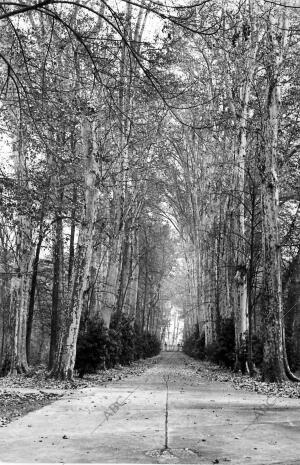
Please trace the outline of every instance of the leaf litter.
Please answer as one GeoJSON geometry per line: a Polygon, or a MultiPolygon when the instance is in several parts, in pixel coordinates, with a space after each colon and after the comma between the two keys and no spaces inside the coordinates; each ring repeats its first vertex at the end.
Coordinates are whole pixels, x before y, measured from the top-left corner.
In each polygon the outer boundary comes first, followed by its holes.
{"type": "MultiPolygon", "coordinates": [[[[42,366],[30,370],[29,374],[0,378],[0,428],[29,412],[40,408],[75,390],[97,386],[117,381],[130,376],[140,376],[151,366],[159,362],[160,356],[156,356],[149,359],[136,361],[129,366],[120,366],[88,375],[83,379],[75,377],[73,381],[61,381],[47,378],[46,367],[42,366]]],[[[234,372],[208,361],[197,361],[186,356],[185,365],[187,369],[193,371],[192,384],[196,385],[203,382],[203,378],[211,382],[229,383],[237,390],[244,390],[275,397],[290,398],[300,398],[300,384],[287,381],[280,383],[272,383],[262,382],[258,377],[254,378],[234,372]]],[[[192,379],[188,376],[188,380],[190,385],[192,379]]]]}
{"type": "Polygon", "coordinates": [[[286,381],[279,383],[264,382],[260,379],[259,375],[253,378],[247,375],[243,375],[240,373],[236,373],[226,368],[220,367],[220,366],[208,361],[193,361],[189,362],[191,367],[195,370],[197,374],[207,379],[212,382],[230,383],[237,390],[243,390],[255,392],[269,396],[287,398],[300,398],[300,383],[296,383],[291,381],[286,381]]]}
{"type": "MultiPolygon", "coordinates": [[[[24,392],[8,390],[4,389],[0,390],[0,427],[5,426],[12,421],[20,417],[25,415],[31,411],[35,410],[44,406],[56,400],[64,394],[59,393],[49,392],[24,392]]],[[[29,428],[32,425],[28,425],[29,428]]]]}
{"type": "Polygon", "coordinates": [[[0,428],[5,426],[12,421],[27,414],[31,411],[39,409],[48,404],[75,390],[86,388],[93,387],[120,380],[130,376],[140,376],[147,369],[158,362],[160,356],[156,356],[145,360],[134,361],[130,366],[119,366],[106,370],[99,371],[94,374],[87,375],[82,380],[76,375],[72,381],[64,381],[48,378],[46,367],[41,365],[37,367],[31,368],[27,374],[4,377],[0,378],[0,428]]]}

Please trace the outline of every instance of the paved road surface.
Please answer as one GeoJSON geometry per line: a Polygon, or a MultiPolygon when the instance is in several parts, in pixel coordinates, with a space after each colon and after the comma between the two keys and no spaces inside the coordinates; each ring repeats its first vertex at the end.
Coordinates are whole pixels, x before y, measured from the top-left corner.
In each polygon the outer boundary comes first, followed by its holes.
{"type": "Polygon", "coordinates": [[[300,405],[297,399],[281,399],[267,403],[266,396],[235,390],[226,383],[211,382],[195,372],[188,357],[179,352],[165,352],[157,364],[148,369],[142,376],[133,376],[106,386],[86,389],[72,394],[16,421],[0,430],[0,462],[123,463],[187,463],[210,464],[215,463],[235,465],[254,464],[300,464],[300,405]],[[165,432],[166,379],[169,379],[168,450],[164,450],[165,432]]]}

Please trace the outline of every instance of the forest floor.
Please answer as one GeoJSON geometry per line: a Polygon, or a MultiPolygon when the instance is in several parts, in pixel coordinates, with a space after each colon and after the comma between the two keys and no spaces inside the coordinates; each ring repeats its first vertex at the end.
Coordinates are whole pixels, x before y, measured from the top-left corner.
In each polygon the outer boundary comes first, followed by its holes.
{"type": "MultiPolygon", "coordinates": [[[[265,385],[242,376],[235,375],[206,362],[196,361],[179,352],[164,352],[159,356],[127,368],[118,369],[79,381],[76,388],[59,385],[57,390],[45,380],[37,387],[45,393],[65,394],[61,399],[8,424],[0,431],[0,461],[8,462],[113,463],[196,463],[205,465],[221,463],[261,465],[266,464],[299,464],[300,450],[299,438],[300,426],[300,408],[298,387],[287,383],[281,386],[265,385]],[[168,420],[166,424],[166,398],[168,384],[168,420]],[[100,375],[98,386],[96,379],[100,375]]],[[[22,388],[11,386],[12,380],[1,380],[6,385],[1,387],[11,392],[36,392],[33,385],[22,388]]]]}
{"type": "Polygon", "coordinates": [[[82,379],[75,377],[74,381],[58,381],[47,377],[47,373],[45,365],[33,368],[25,375],[18,375],[11,377],[0,378],[0,428],[14,420],[46,405],[75,390],[102,385],[114,381],[120,380],[130,375],[139,376],[154,363],[157,363],[157,356],[147,360],[137,361],[126,367],[121,366],[94,374],[87,375],[82,379]]]}
{"type": "MultiPolygon", "coordinates": [[[[56,400],[71,391],[90,387],[94,387],[123,379],[129,376],[139,376],[152,365],[158,362],[161,356],[149,359],[135,362],[130,366],[126,367],[121,366],[94,374],[87,375],[82,379],[76,376],[73,382],[61,381],[47,378],[46,368],[43,366],[32,368],[27,375],[20,375],[13,377],[0,378],[0,428],[17,418],[23,416],[31,411],[38,409],[56,400]]],[[[252,391],[278,398],[284,397],[295,398],[300,398],[300,382],[299,384],[288,381],[280,384],[274,383],[265,383],[245,375],[238,374],[214,364],[206,361],[197,361],[189,358],[189,366],[206,378],[211,381],[230,383],[235,389],[252,391]]]]}

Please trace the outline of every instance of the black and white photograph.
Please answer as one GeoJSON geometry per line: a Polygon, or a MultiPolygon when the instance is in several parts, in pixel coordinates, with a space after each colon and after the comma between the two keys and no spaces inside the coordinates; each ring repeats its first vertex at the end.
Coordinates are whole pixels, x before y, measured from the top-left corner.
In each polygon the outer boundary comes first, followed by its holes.
{"type": "Polygon", "coordinates": [[[0,464],[141,464],[300,465],[300,0],[0,0],[0,464]]]}

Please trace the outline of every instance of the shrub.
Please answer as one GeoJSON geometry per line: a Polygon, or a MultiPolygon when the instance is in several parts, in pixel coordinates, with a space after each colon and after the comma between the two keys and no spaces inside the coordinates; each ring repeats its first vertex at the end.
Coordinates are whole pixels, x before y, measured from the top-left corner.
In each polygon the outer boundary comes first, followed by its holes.
{"type": "Polygon", "coordinates": [[[220,326],[220,331],[216,341],[208,346],[206,349],[206,354],[208,359],[212,360],[212,361],[230,368],[233,368],[235,361],[235,333],[234,322],[233,318],[226,318],[221,321],[220,326]]]}
{"type": "Polygon", "coordinates": [[[122,313],[118,322],[114,317],[110,326],[115,328],[119,335],[119,352],[118,356],[119,362],[123,365],[129,365],[134,359],[135,337],[135,333],[133,323],[133,319],[123,314],[122,313]]]}
{"type": "Polygon", "coordinates": [[[135,336],[134,343],[134,359],[137,360],[141,358],[143,358],[144,354],[143,345],[143,336],[142,331],[140,327],[136,322],[134,325],[134,338],[135,336]]]}
{"type": "Polygon", "coordinates": [[[142,332],[141,328],[137,325],[134,326],[135,341],[134,350],[134,354],[135,360],[142,358],[152,357],[159,354],[161,349],[161,345],[160,341],[157,336],[152,334],[148,332],[142,332]]]}
{"type": "MultiPolygon", "coordinates": [[[[195,325],[193,333],[184,341],[183,350],[189,356],[199,359],[207,359],[230,368],[234,367],[236,358],[235,349],[235,331],[233,318],[226,318],[221,321],[220,326],[220,331],[216,341],[205,347],[205,336],[203,332],[200,336],[198,325],[195,325]]],[[[262,364],[263,358],[263,347],[261,339],[255,334],[252,337],[252,359],[255,365],[258,367],[262,364]]],[[[240,353],[237,354],[240,361],[248,354],[248,339],[246,336],[245,343],[246,346],[241,347],[240,353]]],[[[288,354],[292,362],[294,367],[297,361],[290,345],[289,347],[288,354]]]]}
{"type": "Polygon", "coordinates": [[[94,318],[88,320],[85,322],[81,321],[77,343],[76,356],[75,369],[78,371],[81,378],[87,373],[92,373],[104,366],[107,357],[106,350],[108,339],[107,329],[104,327],[103,320],[94,318]]]}
{"type": "Polygon", "coordinates": [[[154,335],[148,332],[147,332],[142,335],[142,342],[143,358],[152,357],[150,356],[158,355],[161,349],[161,345],[159,339],[154,335]]]}
{"type": "Polygon", "coordinates": [[[263,360],[263,345],[261,340],[256,334],[252,335],[252,359],[255,365],[259,367],[262,364],[263,360]]]}
{"type": "Polygon", "coordinates": [[[77,344],[77,350],[75,367],[78,371],[81,378],[87,373],[92,373],[100,369],[107,368],[111,368],[118,364],[127,365],[140,358],[147,358],[159,354],[161,348],[159,339],[154,335],[148,332],[142,332],[138,326],[133,324],[133,320],[126,315],[120,315],[114,314],[111,320],[111,324],[109,330],[106,329],[102,320],[93,318],[81,323],[79,333],[77,344]]]}
{"type": "Polygon", "coordinates": [[[286,349],[287,357],[290,368],[292,371],[296,371],[299,369],[300,363],[299,353],[298,353],[293,336],[290,331],[286,330],[286,337],[285,341],[286,345],[286,349]]]}
{"type": "Polygon", "coordinates": [[[185,353],[195,358],[200,359],[206,358],[216,363],[222,364],[228,367],[233,367],[235,360],[235,331],[233,318],[222,319],[220,326],[220,331],[216,341],[206,347],[205,346],[205,335],[203,332],[200,336],[199,326],[195,324],[194,332],[184,341],[183,349],[185,353]]]}
{"type": "Polygon", "coordinates": [[[183,350],[184,352],[192,357],[199,359],[204,359],[205,357],[205,336],[204,331],[201,335],[199,331],[199,326],[200,325],[196,324],[193,332],[184,342],[183,346],[183,350]]]}

